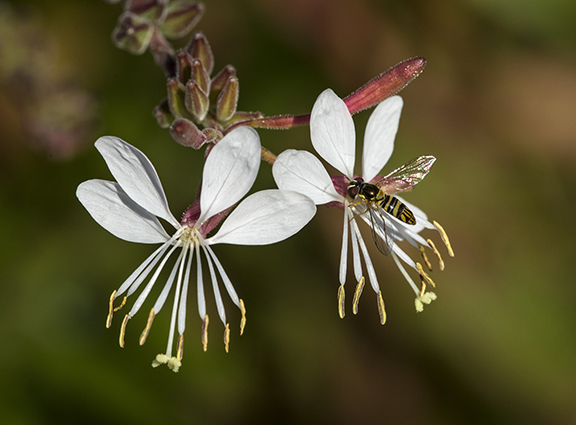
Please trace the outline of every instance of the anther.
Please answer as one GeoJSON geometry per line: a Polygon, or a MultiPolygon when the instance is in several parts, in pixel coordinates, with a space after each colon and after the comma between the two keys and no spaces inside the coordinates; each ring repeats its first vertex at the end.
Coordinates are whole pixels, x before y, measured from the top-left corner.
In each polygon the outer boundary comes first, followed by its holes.
{"type": "Polygon", "coordinates": [[[227,322],[224,334],[224,339],[225,349],[228,354],[229,349],[230,335],[230,328],[228,323],[227,322]]]}
{"type": "Polygon", "coordinates": [[[244,330],[246,323],[246,310],[244,302],[242,299],[239,300],[240,304],[240,308],[242,316],[240,326],[240,335],[243,335],[244,330]]]}
{"type": "Polygon", "coordinates": [[[339,289],[338,290],[338,311],[340,318],[344,319],[345,315],[345,296],[344,285],[340,285],[339,289]]]}
{"type": "Polygon", "coordinates": [[[442,240],[446,247],[450,256],[454,258],[454,252],[452,248],[447,234],[444,229],[439,223],[434,220],[433,224],[439,232],[442,240]]]}
{"type": "Polygon", "coordinates": [[[127,323],[130,318],[129,314],[126,314],[123,320],[121,327],[119,339],[119,343],[120,347],[124,348],[125,346],[125,336],[127,323]]]}
{"type": "Polygon", "coordinates": [[[112,323],[113,314],[114,310],[113,303],[115,299],[115,296],[117,292],[118,291],[114,290],[110,297],[109,302],[109,311],[106,322],[106,328],[110,328],[112,323]]]}
{"type": "Polygon", "coordinates": [[[378,305],[378,309],[380,318],[380,322],[383,326],[385,324],[387,317],[386,315],[384,303],[381,290],[379,290],[378,293],[378,301],[377,299],[378,305]]]}
{"type": "Polygon", "coordinates": [[[427,266],[430,271],[432,271],[432,267],[430,261],[429,261],[425,252],[425,247],[421,245],[420,244],[420,249],[422,257],[427,266]]]}
{"type": "Polygon", "coordinates": [[[150,311],[148,319],[145,328],[141,334],[139,341],[139,344],[142,345],[145,343],[151,328],[153,321],[155,317],[155,312],[153,307],[150,311]]]}
{"type": "Polygon", "coordinates": [[[354,295],[353,298],[353,313],[355,316],[358,312],[358,307],[361,294],[365,285],[365,280],[364,276],[362,276],[355,289],[354,295]]]}
{"type": "Polygon", "coordinates": [[[203,349],[206,353],[207,349],[208,341],[208,332],[209,318],[207,314],[206,314],[203,320],[202,327],[202,335],[201,340],[202,338],[203,349]]]}
{"type": "Polygon", "coordinates": [[[440,254],[435,245],[431,239],[426,240],[437,257],[439,262],[439,267],[441,271],[443,271],[445,266],[445,264],[440,254]]]}
{"type": "Polygon", "coordinates": [[[117,290],[114,290],[110,297],[109,304],[109,312],[107,317],[106,326],[108,328],[110,328],[112,323],[113,313],[119,310],[126,304],[127,299],[126,295],[123,299],[120,305],[116,307],[113,306],[113,303],[116,297],[117,290]]]}
{"type": "Polygon", "coordinates": [[[421,264],[417,262],[416,265],[419,273],[421,277],[425,282],[433,287],[435,287],[435,283],[433,281],[423,269],[422,265],[421,264]]]}
{"type": "Polygon", "coordinates": [[[183,349],[184,335],[182,334],[180,335],[179,335],[177,343],[177,352],[176,357],[178,361],[181,361],[183,357],[183,349]]]}

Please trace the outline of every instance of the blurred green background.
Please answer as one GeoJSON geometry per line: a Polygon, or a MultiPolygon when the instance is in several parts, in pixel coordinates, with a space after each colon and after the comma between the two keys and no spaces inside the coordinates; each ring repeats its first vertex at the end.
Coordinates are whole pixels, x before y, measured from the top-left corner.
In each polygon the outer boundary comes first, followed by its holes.
{"type": "MultiPolygon", "coordinates": [[[[429,61],[424,73],[401,93],[405,103],[395,150],[386,172],[416,156],[430,154],[439,158],[428,178],[406,197],[444,225],[457,253],[443,272],[433,271],[438,299],[418,315],[413,308],[413,294],[392,261],[372,250],[389,315],[385,327],[379,324],[374,293],[366,287],[357,317],[351,314],[352,285],[348,285],[348,314],[343,321],[337,315],[338,264],[341,235],[341,212],[321,207],[312,224],[290,240],[268,247],[219,246],[214,249],[248,308],[246,334],[238,337],[239,312],[227,302],[232,331],[230,353],[225,353],[213,304],[208,353],[202,351],[195,295],[191,292],[183,367],[178,374],[149,366],[156,354],[165,350],[170,308],[159,313],[145,346],[137,345],[147,314],[139,314],[129,322],[125,349],[118,348],[119,316],[110,330],[104,327],[109,295],[150,253],[153,247],[120,241],[98,226],[75,198],[75,188],[84,179],[112,177],[92,144],[100,135],[116,135],[141,148],[155,164],[176,217],[193,201],[202,168],[202,154],[177,145],[156,123],[150,111],[165,95],[165,78],[148,53],[136,57],[115,48],[109,38],[122,8],[99,0],[0,2],[0,282],[2,289],[0,316],[0,416],[5,424],[350,424],[576,424],[576,326],[574,273],[576,196],[576,3],[568,0],[465,0],[411,1],[299,0],[205,0],[207,12],[196,29],[206,33],[216,57],[216,70],[233,63],[240,79],[240,109],[275,114],[308,114],[317,95],[329,86],[343,97],[401,60],[422,55],[429,61]]],[[[311,149],[307,127],[280,132],[259,131],[263,144],[276,153],[288,148],[311,149]]],[[[273,187],[270,167],[263,163],[255,189],[273,187]]],[[[370,112],[355,116],[359,141],[370,112]]]]}

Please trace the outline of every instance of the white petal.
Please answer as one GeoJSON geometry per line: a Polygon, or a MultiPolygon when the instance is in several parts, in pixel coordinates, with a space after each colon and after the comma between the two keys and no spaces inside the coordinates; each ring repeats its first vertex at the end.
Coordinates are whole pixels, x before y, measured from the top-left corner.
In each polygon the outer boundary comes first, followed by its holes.
{"type": "Polygon", "coordinates": [[[223,243],[243,245],[263,245],[275,243],[285,239],[296,233],[309,222],[316,212],[316,207],[311,199],[297,192],[274,190],[264,190],[251,195],[238,205],[222,225],[217,234],[205,241],[209,244],[223,243]]]}
{"type": "Polygon", "coordinates": [[[343,197],[337,193],[330,177],[328,173],[318,158],[306,151],[299,151],[290,149],[283,152],[278,156],[274,163],[272,170],[275,181],[279,189],[296,191],[309,197],[318,205],[334,201],[343,202],[343,197]]]}
{"type": "Polygon", "coordinates": [[[394,96],[385,100],[378,105],[368,120],[364,141],[362,163],[362,176],[367,181],[371,181],[380,171],[388,161],[393,151],[394,145],[394,141],[398,128],[401,110],[404,102],[400,96],[394,96]]]}
{"type": "Polygon", "coordinates": [[[103,157],[112,174],[127,195],[147,211],[159,217],[164,219],[177,228],[179,224],[170,211],[160,180],[151,162],[140,150],[116,137],[106,136],[98,139],[95,145],[103,157]]]}
{"type": "Polygon", "coordinates": [[[311,115],[310,124],[311,140],[315,149],[321,157],[351,180],[353,178],[355,158],[355,130],[353,120],[349,111],[346,105],[330,88],[320,94],[315,103],[311,115]]]}
{"type": "Polygon", "coordinates": [[[236,129],[229,133],[213,148],[205,162],[200,200],[201,215],[198,221],[200,223],[238,202],[248,191],[254,183],[260,165],[261,151],[260,141],[257,133],[254,129],[244,126],[236,129]]]}
{"type": "Polygon", "coordinates": [[[133,201],[116,182],[100,180],[90,180],[79,185],[76,193],[78,198],[96,222],[114,235],[127,241],[142,243],[161,243],[166,241],[170,238],[156,217],[133,201]]]}

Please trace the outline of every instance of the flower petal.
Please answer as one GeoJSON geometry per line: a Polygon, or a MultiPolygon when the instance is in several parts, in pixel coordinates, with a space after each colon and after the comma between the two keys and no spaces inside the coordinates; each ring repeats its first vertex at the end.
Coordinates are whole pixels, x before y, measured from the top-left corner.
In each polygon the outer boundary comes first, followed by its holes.
{"type": "Polygon", "coordinates": [[[139,205],[151,213],[165,220],[178,229],[179,224],[170,211],[160,180],[151,162],[141,151],[117,137],[106,136],[98,139],[95,145],[103,157],[112,174],[127,195],[139,205]]]}
{"type": "Polygon", "coordinates": [[[343,197],[337,193],[330,177],[328,173],[318,158],[309,152],[305,151],[299,151],[290,149],[283,152],[278,156],[274,163],[272,170],[275,181],[279,189],[296,191],[309,197],[318,205],[334,201],[343,202],[343,197]]]}
{"type": "Polygon", "coordinates": [[[204,167],[203,178],[200,201],[201,215],[198,221],[200,223],[238,202],[248,191],[252,186],[256,178],[260,164],[261,150],[259,136],[254,129],[244,126],[236,129],[225,136],[212,150],[206,160],[204,167]]]}
{"type": "Polygon", "coordinates": [[[350,179],[353,178],[355,158],[355,130],[353,120],[349,111],[346,105],[331,89],[327,89],[319,95],[313,107],[310,122],[311,141],[318,154],[331,165],[350,179]]]}
{"type": "Polygon", "coordinates": [[[380,171],[388,161],[393,151],[394,145],[394,141],[398,128],[401,110],[404,102],[400,96],[392,96],[379,104],[371,115],[368,121],[364,141],[362,163],[362,176],[365,181],[371,181],[380,171]]]}
{"type": "Polygon", "coordinates": [[[161,243],[166,241],[170,238],[156,217],[133,201],[122,189],[118,183],[104,180],[89,180],[79,185],[76,193],[78,198],[94,219],[99,224],[115,236],[127,241],[141,243],[161,243]]]}
{"type": "Polygon", "coordinates": [[[217,234],[205,241],[210,244],[224,243],[242,245],[263,245],[275,243],[285,239],[295,234],[309,222],[316,212],[316,207],[311,199],[299,193],[291,191],[265,190],[251,195],[238,205],[223,224],[217,234]]]}

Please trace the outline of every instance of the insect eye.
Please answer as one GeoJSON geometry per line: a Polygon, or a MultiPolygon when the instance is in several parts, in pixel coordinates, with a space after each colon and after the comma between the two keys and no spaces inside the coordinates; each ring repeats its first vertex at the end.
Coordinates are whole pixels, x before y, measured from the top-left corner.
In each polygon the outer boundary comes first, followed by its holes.
{"type": "Polygon", "coordinates": [[[361,178],[357,178],[359,179],[354,179],[350,181],[347,191],[348,195],[351,199],[353,199],[357,196],[359,192],[360,186],[363,181],[361,178]]]}
{"type": "Polygon", "coordinates": [[[359,191],[359,187],[357,183],[353,182],[351,182],[351,183],[348,187],[348,196],[353,199],[357,196],[359,191]]]}

